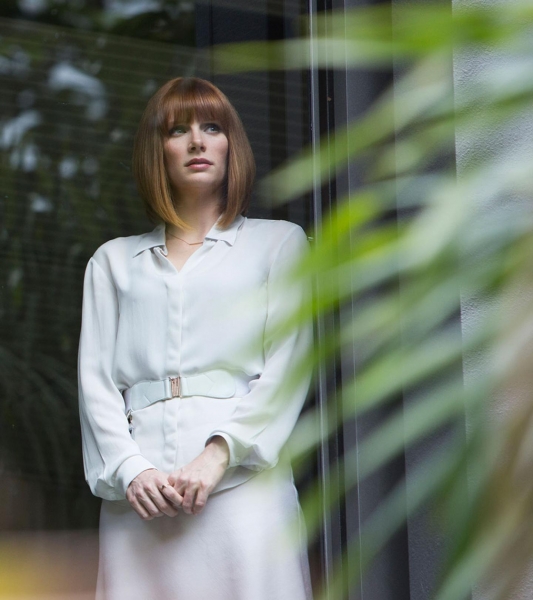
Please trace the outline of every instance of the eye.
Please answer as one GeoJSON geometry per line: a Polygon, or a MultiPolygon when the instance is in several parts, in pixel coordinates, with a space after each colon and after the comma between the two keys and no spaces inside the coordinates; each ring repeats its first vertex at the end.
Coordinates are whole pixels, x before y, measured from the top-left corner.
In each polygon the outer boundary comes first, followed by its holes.
{"type": "Polygon", "coordinates": [[[222,130],[220,126],[218,124],[214,123],[208,123],[205,125],[205,129],[206,131],[215,132],[221,132],[222,130]]]}
{"type": "Polygon", "coordinates": [[[183,134],[181,133],[185,133],[186,129],[186,125],[175,125],[169,129],[169,136],[183,134]]]}

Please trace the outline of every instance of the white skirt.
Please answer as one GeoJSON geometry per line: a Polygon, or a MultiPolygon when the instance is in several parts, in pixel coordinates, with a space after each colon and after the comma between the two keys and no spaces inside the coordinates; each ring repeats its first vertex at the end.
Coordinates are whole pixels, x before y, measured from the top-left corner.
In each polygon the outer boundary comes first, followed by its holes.
{"type": "Polygon", "coordinates": [[[210,495],[203,511],[197,516],[180,512],[174,519],[166,516],[147,521],[140,519],[127,502],[102,501],[100,525],[100,558],[96,600],[312,600],[304,523],[291,472],[282,466],[258,474],[242,484],[210,495]]]}

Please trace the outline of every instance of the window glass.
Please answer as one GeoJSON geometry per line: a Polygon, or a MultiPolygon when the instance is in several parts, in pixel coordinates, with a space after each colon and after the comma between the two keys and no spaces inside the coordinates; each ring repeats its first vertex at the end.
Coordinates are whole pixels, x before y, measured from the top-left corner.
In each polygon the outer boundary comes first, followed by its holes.
{"type": "MultiPolygon", "coordinates": [[[[77,401],[77,357],[80,326],[83,273],[90,256],[100,244],[114,237],[148,232],[154,226],[146,218],[131,175],[131,147],[138,121],[149,97],[163,82],[178,75],[199,75],[213,80],[230,98],[240,112],[252,144],[260,178],[306,144],[308,131],[306,80],[300,73],[253,73],[236,76],[218,76],[210,72],[205,47],[218,43],[248,39],[272,39],[296,34],[291,28],[300,10],[297,1],[286,16],[279,3],[213,2],[167,0],[3,0],[0,6],[0,468],[0,554],[5,551],[14,555],[12,589],[18,593],[89,593],[95,582],[97,545],[96,538],[100,500],[92,496],[84,480],[77,401]],[[41,532],[39,537],[23,538],[21,531],[41,532]],[[47,584],[36,575],[48,571],[47,584]],[[77,573],[76,584],[65,573],[77,573]]],[[[257,195],[249,216],[285,218],[308,226],[311,211],[306,198],[280,209],[271,198],[261,202],[257,195]]]]}
{"type": "Polygon", "coordinates": [[[98,499],[92,497],[84,480],[77,403],[77,357],[84,267],[96,248],[110,238],[151,230],[132,182],[130,165],[132,140],[143,107],[159,85],[176,74],[195,72],[195,6],[190,2],[59,0],[3,1],[0,6],[0,473],[0,555],[6,558],[0,568],[0,593],[73,597],[93,591],[96,578],[98,499]]]}

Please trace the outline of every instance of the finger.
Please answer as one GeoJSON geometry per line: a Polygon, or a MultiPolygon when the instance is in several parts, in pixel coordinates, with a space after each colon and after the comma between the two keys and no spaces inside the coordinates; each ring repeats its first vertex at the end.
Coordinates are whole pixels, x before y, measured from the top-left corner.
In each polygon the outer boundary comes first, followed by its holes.
{"type": "Polygon", "coordinates": [[[126,498],[136,513],[144,520],[151,520],[152,518],[146,509],[139,502],[135,493],[132,492],[131,489],[127,489],[126,498]]]}
{"type": "Polygon", "coordinates": [[[195,501],[197,493],[197,487],[188,487],[184,494],[183,499],[182,508],[186,514],[193,514],[193,508],[195,501]]]}
{"type": "Polygon", "coordinates": [[[177,507],[181,507],[183,500],[183,496],[178,493],[171,485],[163,484],[160,488],[161,493],[167,500],[177,507]]]}
{"type": "Polygon", "coordinates": [[[200,513],[204,508],[207,502],[208,496],[208,492],[207,488],[200,487],[197,493],[193,508],[193,513],[196,515],[200,513]]]}
{"type": "Polygon", "coordinates": [[[164,516],[151,499],[151,498],[144,494],[139,496],[138,494],[137,499],[144,509],[149,513],[150,517],[159,517],[164,516]]]}
{"type": "Polygon", "coordinates": [[[161,504],[157,503],[156,504],[159,509],[161,513],[169,517],[173,517],[177,516],[178,512],[179,512],[177,508],[170,503],[165,500],[164,501],[164,505],[162,501],[161,504]]]}
{"type": "Polygon", "coordinates": [[[185,480],[183,480],[179,477],[175,478],[175,482],[171,485],[178,495],[179,495],[183,498],[189,485],[191,485],[189,481],[185,480]]]}
{"type": "Polygon", "coordinates": [[[138,502],[137,498],[133,497],[130,501],[130,504],[134,510],[139,516],[141,519],[146,520],[150,520],[153,518],[140,502],[138,502]]]}
{"type": "Polygon", "coordinates": [[[177,516],[178,512],[177,508],[164,497],[158,489],[149,491],[150,498],[154,504],[160,512],[167,516],[172,517],[177,516]]]}

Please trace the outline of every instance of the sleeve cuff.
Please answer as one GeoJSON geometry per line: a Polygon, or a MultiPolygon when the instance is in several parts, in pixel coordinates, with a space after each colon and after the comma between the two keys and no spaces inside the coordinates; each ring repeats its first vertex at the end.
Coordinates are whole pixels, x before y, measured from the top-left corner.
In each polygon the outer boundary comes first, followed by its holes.
{"type": "Polygon", "coordinates": [[[247,459],[249,452],[247,448],[225,432],[217,431],[213,431],[209,436],[206,442],[206,446],[214,436],[219,436],[225,439],[228,445],[230,455],[229,458],[228,468],[240,466],[253,470],[259,471],[263,470],[262,468],[248,463],[247,459]]]}
{"type": "Polygon", "coordinates": [[[134,478],[143,471],[150,469],[155,469],[156,467],[143,457],[140,455],[135,455],[125,460],[117,470],[116,475],[116,488],[122,493],[123,497],[126,497],[126,492],[129,485],[134,478]]]}
{"type": "Polygon", "coordinates": [[[213,437],[218,436],[222,437],[227,443],[229,450],[229,459],[228,468],[239,466],[241,463],[243,458],[243,454],[242,449],[239,444],[237,444],[233,438],[226,433],[216,431],[211,433],[205,444],[206,445],[210,442],[213,437]]]}

